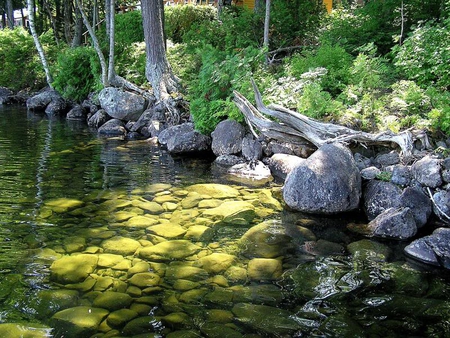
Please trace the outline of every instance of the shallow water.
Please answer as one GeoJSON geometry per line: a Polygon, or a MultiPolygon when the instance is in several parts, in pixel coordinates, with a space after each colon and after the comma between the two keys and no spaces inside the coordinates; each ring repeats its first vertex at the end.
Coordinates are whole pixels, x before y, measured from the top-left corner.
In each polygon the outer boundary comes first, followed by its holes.
{"type": "Polygon", "coordinates": [[[0,107],[0,336],[19,337],[25,332],[32,337],[365,337],[445,337],[450,335],[450,285],[446,271],[425,269],[405,259],[402,249],[407,243],[380,242],[359,237],[349,230],[348,225],[358,220],[359,214],[333,218],[311,217],[287,211],[280,203],[280,185],[272,182],[261,185],[232,180],[212,168],[208,158],[174,158],[163,150],[144,141],[127,142],[116,139],[100,139],[82,123],[53,119],[27,112],[22,107],[0,107]]]}

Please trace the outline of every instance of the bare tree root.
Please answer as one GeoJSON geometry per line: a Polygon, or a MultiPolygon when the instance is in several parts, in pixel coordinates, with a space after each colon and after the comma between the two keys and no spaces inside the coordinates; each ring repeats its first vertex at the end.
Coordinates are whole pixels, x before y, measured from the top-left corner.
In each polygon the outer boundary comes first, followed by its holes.
{"type": "Polygon", "coordinates": [[[375,144],[383,144],[396,143],[400,148],[403,162],[407,163],[413,160],[413,149],[415,140],[419,140],[426,149],[431,148],[425,131],[408,130],[397,133],[386,131],[375,134],[355,130],[342,126],[330,123],[323,122],[313,119],[294,111],[285,108],[279,105],[273,104],[266,107],[263,103],[261,95],[253,79],[252,83],[255,95],[256,108],[241,94],[234,90],[234,102],[243,114],[252,131],[255,126],[265,137],[281,141],[295,143],[304,143],[303,140],[307,140],[317,147],[327,143],[339,142],[344,143],[356,142],[364,145],[375,144]],[[266,116],[273,118],[269,120],[266,116]]]}

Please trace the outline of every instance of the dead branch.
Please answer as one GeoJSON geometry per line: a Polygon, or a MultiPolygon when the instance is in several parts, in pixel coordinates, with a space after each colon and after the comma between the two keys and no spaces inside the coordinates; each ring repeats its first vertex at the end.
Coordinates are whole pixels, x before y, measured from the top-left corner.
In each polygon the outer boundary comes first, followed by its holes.
{"type": "Polygon", "coordinates": [[[242,95],[235,91],[234,101],[237,106],[244,115],[248,124],[254,126],[266,137],[286,142],[301,143],[301,139],[305,139],[318,147],[326,143],[338,142],[342,143],[357,142],[363,144],[378,144],[395,143],[400,147],[404,162],[410,162],[412,155],[414,141],[420,140],[425,147],[429,146],[429,142],[424,132],[407,130],[396,134],[390,131],[386,131],[375,134],[355,130],[342,126],[330,123],[322,122],[275,104],[265,106],[260,93],[255,83],[252,78],[252,83],[255,95],[256,108],[242,95]],[[265,116],[269,116],[280,122],[273,121],[265,116]]]}

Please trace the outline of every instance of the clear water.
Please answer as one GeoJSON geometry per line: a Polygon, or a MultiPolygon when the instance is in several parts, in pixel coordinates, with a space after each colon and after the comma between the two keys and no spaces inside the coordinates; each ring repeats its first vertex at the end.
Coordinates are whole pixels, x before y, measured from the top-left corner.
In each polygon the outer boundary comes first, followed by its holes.
{"type": "MultiPolygon", "coordinates": [[[[423,337],[450,337],[450,286],[447,271],[426,269],[406,260],[401,250],[406,243],[380,242],[359,237],[348,229],[359,215],[349,215],[344,218],[309,217],[277,208],[272,202],[279,194],[279,185],[270,182],[261,186],[229,180],[211,167],[209,158],[173,157],[163,150],[144,141],[128,142],[115,139],[101,139],[83,123],[54,119],[31,113],[20,107],[0,107],[0,336],[13,337],[54,337],[423,337]],[[55,262],[65,257],[75,257],[79,254],[124,259],[109,266],[98,264],[80,280],[68,282],[56,272],[55,262]],[[235,196],[204,196],[191,206],[186,205],[190,187],[199,183],[225,185],[237,192],[235,196]],[[213,219],[207,212],[226,202],[239,202],[249,203],[256,208],[249,214],[243,212],[229,221],[213,219]],[[128,225],[130,215],[142,211],[137,204],[155,201],[164,206],[164,211],[139,213],[149,218],[149,226],[128,225]],[[196,246],[192,253],[178,253],[176,245],[162,255],[145,255],[139,251],[164,243],[196,246]],[[135,253],[117,253],[120,248],[108,249],[106,242],[112,238],[131,239],[140,245],[135,253]],[[148,263],[148,268],[142,272],[157,275],[157,284],[139,285],[132,277],[140,263],[148,263]],[[159,233],[160,228],[150,226],[176,224],[172,231],[180,231],[179,235],[159,233]],[[63,201],[81,203],[62,209],[63,201]],[[191,268],[197,273],[182,276],[181,272],[191,268]],[[95,316],[88,328],[81,322],[95,316]],[[207,230],[201,235],[195,235],[198,229],[207,230]],[[208,266],[211,256],[218,260],[208,266]],[[271,200],[264,202],[267,193],[271,200]],[[100,256],[108,253],[116,256],[100,256]]],[[[72,273],[79,273],[83,266],[79,266],[72,273]]]]}

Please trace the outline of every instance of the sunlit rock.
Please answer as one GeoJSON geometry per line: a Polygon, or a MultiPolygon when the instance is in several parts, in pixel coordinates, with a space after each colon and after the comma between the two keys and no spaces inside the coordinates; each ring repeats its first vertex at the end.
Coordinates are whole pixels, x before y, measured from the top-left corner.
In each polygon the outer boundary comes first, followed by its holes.
{"type": "Polygon", "coordinates": [[[173,287],[175,290],[182,291],[186,291],[197,288],[200,286],[200,283],[184,279],[178,279],[173,283],[173,287]]]}
{"type": "Polygon", "coordinates": [[[215,208],[204,210],[202,215],[218,221],[222,221],[225,223],[233,223],[239,225],[243,224],[244,225],[250,223],[256,216],[255,207],[251,203],[244,201],[226,201],[219,206],[215,208]]]}
{"type": "Polygon", "coordinates": [[[84,337],[89,337],[94,334],[95,334],[100,324],[107,316],[109,312],[105,309],[101,309],[88,306],[80,306],[77,307],[66,309],[56,313],[51,319],[52,322],[55,329],[55,335],[59,337],[75,338],[84,337]]]}
{"type": "Polygon", "coordinates": [[[115,292],[111,291],[107,291],[98,296],[94,301],[93,304],[94,307],[103,308],[112,311],[118,310],[123,308],[127,308],[131,304],[132,300],[131,296],[125,293],[115,292]]]}
{"type": "Polygon", "coordinates": [[[138,316],[138,312],[128,309],[119,309],[119,310],[112,312],[108,315],[107,320],[108,325],[112,326],[113,327],[121,327],[125,324],[138,316]]]}
{"type": "Polygon", "coordinates": [[[165,223],[167,224],[159,224],[152,226],[148,227],[146,230],[147,233],[153,234],[166,238],[172,239],[181,237],[186,233],[186,229],[177,224],[169,223],[165,223]]]}
{"type": "Polygon", "coordinates": [[[124,259],[122,255],[112,254],[105,253],[103,254],[99,254],[98,257],[98,266],[101,267],[113,267],[124,259]]]}
{"type": "MultiPolygon", "coordinates": [[[[31,297],[28,306],[35,311],[36,317],[40,319],[47,319],[53,315],[54,313],[73,306],[77,305],[79,300],[78,297],[78,292],[74,290],[59,289],[57,290],[39,290],[34,297],[31,297]]],[[[4,336],[0,334],[0,336],[5,337],[10,337],[8,336],[4,336]]]]}
{"type": "Polygon", "coordinates": [[[361,176],[351,152],[347,147],[339,144],[324,144],[302,164],[298,165],[287,175],[283,191],[284,200],[288,206],[295,210],[304,212],[320,214],[331,214],[350,211],[356,209],[359,205],[361,194],[361,176]]]}
{"type": "Polygon", "coordinates": [[[98,276],[94,279],[96,279],[96,282],[94,287],[94,291],[106,291],[106,290],[111,288],[114,284],[114,280],[112,277],[104,276],[98,276]]]}
{"type": "Polygon", "coordinates": [[[61,213],[65,213],[76,208],[80,207],[84,205],[84,202],[76,199],[64,198],[57,198],[59,199],[55,199],[48,201],[45,202],[45,206],[49,207],[53,212],[61,213]]]}
{"type": "Polygon", "coordinates": [[[131,218],[124,223],[127,227],[134,228],[146,228],[153,225],[157,224],[160,222],[155,218],[149,216],[143,215],[141,216],[135,216],[131,218]]]}
{"type": "Polygon", "coordinates": [[[100,204],[99,209],[102,210],[106,210],[112,212],[117,210],[121,210],[127,207],[132,206],[132,201],[123,199],[115,198],[117,199],[109,199],[104,202],[100,204]]]}
{"type": "Polygon", "coordinates": [[[276,220],[268,220],[250,228],[239,240],[238,243],[241,253],[248,257],[274,258],[285,254],[294,248],[291,237],[286,234],[286,229],[280,221],[276,220]]]}
{"type": "Polygon", "coordinates": [[[192,239],[198,241],[210,241],[214,235],[214,233],[211,228],[203,225],[194,225],[189,227],[184,237],[187,239],[192,239]]]}
{"type": "Polygon", "coordinates": [[[417,228],[413,213],[410,208],[388,208],[380,214],[367,225],[371,232],[371,235],[375,237],[388,238],[400,240],[408,239],[414,236],[417,232],[417,228]]]}
{"type": "Polygon", "coordinates": [[[96,284],[96,279],[90,276],[88,276],[85,280],[79,283],[67,284],[66,283],[65,288],[72,290],[76,290],[82,292],[87,292],[93,289],[96,284]]]}
{"type": "Polygon", "coordinates": [[[145,247],[139,250],[139,255],[141,258],[158,261],[162,260],[166,260],[181,259],[191,256],[201,250],[201,247],[194,244],[187,240],[174,240],[170,241],[164,242],[149,247],[145,247]]]}
{"type": "Polygon", "coordinates": [[[165,211],[164,210],[160,204],[154,201],[147,201],[144,199],[135,199],[131,202],[133,206],[138,207],[151,214],[152,214],[156,215],[161,213],[165,211]]]}
{"type": "Polygon", "coordinates": [[[55,261],[54,261],[50,267],[51,275],[52,280],[63,284],[76,283],[81,282],[86,279],[90,273],[94,271],[97,266],[98,258],[96,255],[80,254],[81,255],[65,256],[55,261]]]}
{"type": "Polygon", "coordinates": [[[204,288],[196,288],[198,289],[194,289],[186,291],[181,294],[179,298],[179,301],[185,303],[190,304],[194,303],[197,304],[202,301],[203,297],[208,293],[208,289],[204,288]]]}
{"type": "Polygon", "coordinates": [[[150,264],[146,262],[142,261],[138,262],[136,262],[133,266],[128,269],[128,273],[127,271],[128,276],[132,276],[134,274],[142,272],[148,272],[150,269],[150,264]]]}
{"type": "Polygon", "coordinates": [[[137,249],[141,247],[140,243],[136,240],[130,238],[122,237],[113,237],[102,242],[101,247],[108,253],[112,253],[122,255],[124,256],[134,254],[137,249]]]}
{"type": "Polygon", "coordinates": [[[264,333],[266,335],[274,337],[281,336],[293,336],[301,328],[295,320],[292,313],[286,310],[264,305],[257,305],[246,303],[237,303],[232,309],[233,314],[236,316],[235,320],[240,323],[242,323],[256,331],[264,333]]]}
{"type": "Polygon", "coordinates": [[[247,274],[247,270],[244,268],[236,266],[231,266],[224,274],[226,278],[232,282],[236,282],[235,283],[239,282],[243,283],[247,281],[248,277],[247,274]]]}
{"type": "Polygon", "coordinates": [[[208,195],[215,198],[219,199],[232,198],[237,198],[240,194],[238,190],[231,186],[220,184],[196,184],[190,186],[186,188],[187,191],[192,192],[196,192],[202,195],[208,195]]]}
{"type": "Polygon", "coordinates": [[[181,202],[181,206],[185,209],[195,208],[200,202],[206,198],[209,198],[209,195],[207,195],[201,194],[195,191],[194,192],[190,192],[181,202]]]}
{"type": "Polygon", "coordinates": [[[86,239],[82,237],[75,236],[71,236],[66,238],[65,237],[63,244],[64,248],[67,253],[79,252],[84,250],[86,246],[86,239]]]}
{"type": "Polygon", "coordinates": [[[394,208],[398,207],[400,203],[400,199],[402,191],[399,187],[394,184],[390,182],[381,181],[377,180],[372,180],[366,185],[363,193],[364,201],[364,208],[367,216],[370,221],[379,215],[384,211],[390,208],[394,208]]]}
{"type": "Polygon", "coordinates": [[[142,273],[137,273],[132,276],[129,280],[131,284],[141,288],[158,285],[160,282],[160,277],[158,274],[151,272],[140,272],[142,273]]]}
{"type": "Polygon", "coordinates": [[[208,273],[204,269],[184,264],[171,264],[166,268],[165,278],[170,281],[170,280],[174,281],[178,279],[185,279],[193,281],[200,281],[204,280],[208,278],[208,273]]]}
{"type": "Polygon", "coordinates": [[[192,317],[186,313],[182,312],[174,312],[165,316],[160,319],[163,324],[173,329],[177,328],[181,328],[190,327],[192,324],[192,317]]]}
{"type": "Polygon", "coordinates": [[[248,277],[252,280],[273,280],[277,279],[281,276],[282,272],[282,261],[277,259],[263,258],[253,258],[248,263],[248,277]]]}
{"type": "Polygon", "coordinates": [[[195,207],[194,209],[182,210],[175,210],[170,216],[170,222],[182,225],[188,222],[196,221],[197,217],[201,213],[195,207]]]}
{"type": "Polygon", "coordinates": [[[132,336],[141,335],[145,333],[151,333],[155,332],[156,328],[155,326],[159,325],[159,322],[156,321],[154,316],[150,316],[146,316],[138,317],[128,322],[122,330],[122,334],[126,336],[132,336]]]}
{"type": "Polygon", "coordinates": [[[217,274],[225,271],[238,260],[236,256],[224,253],[213,253],[205,257],[200,258],[198,262],[199,266],[211,274],[217,274]]]}
{"type": "Polygon", "coordinates": [[[2,323],[0,326],[0,337],[17,338],[44,338],[51,337],[52,328],[37,324],[27,325],[22,324],[24,323],[2,323]]]}

